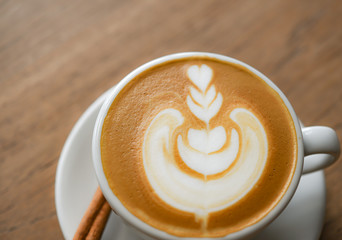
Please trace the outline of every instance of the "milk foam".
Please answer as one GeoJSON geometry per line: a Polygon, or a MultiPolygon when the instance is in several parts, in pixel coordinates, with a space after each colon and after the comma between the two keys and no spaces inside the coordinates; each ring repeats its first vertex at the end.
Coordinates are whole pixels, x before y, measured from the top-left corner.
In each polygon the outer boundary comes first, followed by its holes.
{"type": "Polygon", "coordinates": [[[195,116],[203,121],[208,125],[211,118],[212,118],[217,114],[221,107],[223,101],[223,97],[220,93],[216,94],[216,91],[214,85],[211,86],[207,92],[209,86],[212,79],[212,69],[207,66],[203,64],[201,67],[195,65],[190,67],[187,72],[189,78],[192,82],[197,88],[190,87],[190,94],[187,98],[187,104],[190,110],[195,116]]]}
{"type": "Polygon", "coordinates": [[[253,113],[243,108],[235,108],[227,117],[222,114],[221,119],[231,119],[236,123],[239,129],[225,129],[222,125],[210,129],[210,120],[219,113],[223,100],[222,96],[211,83],[213,75],[212,69],[206,65],[199,66],[193,65],[187,71],[188,77],[194,86],[190,86],[190,93],[187,97],[186,102],[190,112],[207,125],[205,129],[196,129],[192,128],[186,129],[183,125],[185,119],[181,112],[172,108],[162,110],[154,117],[145,133],[143,145],[143,162],[146,175],[154,191],[163,201],[177,209],[193,213],[205,223],[210,212],[221,210],[235,203],[249,192],[260,177],[266,163],[268,147],[266,133],[261,123],[253,113]],[[177,163],[175,157],[175,148],[183,162],[192,170],[204,177],[200,178],[183,171],[177,163]],[[223,173],[220,177],[211,179],[206,177],[219,173],[223,173]],[[175,137],[176,129],[179,135],[175,137]],[[183,134],[179,134],[179,127],[183,134]]]}
{"type": "MultiPolygon", "coordinates": [[[[188,139],[190,146],[186,146],[183,141],[181,136],[179,135],[177,140],[178,150],[181,157],[185,164],[192,169],[206,176],[216,174],[221,172],[228,168],[235,159],[238,153],[239,149],[239,137],[237,131],[233,128],[231,135],[230,146],[220,152],[211,154],[210,153],[211,148],[218,148],[219,145],[215,145],[215,143],[222,142],[223,137],[213,138],[214,137],[209,138],[204,135],[207,135],[206,131],[203,131],[203,134],[196,136],[192,135],[188,135],[188,139]],[[196,148],[191,146],[196,143],[196,148]]],[[[189,132],[192,130],[190,128],[189,132]]]]}

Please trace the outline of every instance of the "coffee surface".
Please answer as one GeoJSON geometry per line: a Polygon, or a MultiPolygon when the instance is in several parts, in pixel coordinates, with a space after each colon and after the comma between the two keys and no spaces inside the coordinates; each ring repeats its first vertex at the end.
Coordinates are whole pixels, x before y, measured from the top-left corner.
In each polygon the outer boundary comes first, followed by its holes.
{"type": "Polygon", "coordinates": [[[132,214],[154,227],[173,235],[191,237],[221,237],[240,230],[259,221],[278,203],[290,184],[297,160],[297,144],[295,129],[291,116],[279,95],[261,79],[243,67],[217,60],[203,57],[198,57],[170,61],[154,67],[141,73],[122,89],[112,104],[104,121],[101,138],[101,155],[104,172],[112,191],[132,214]]]}

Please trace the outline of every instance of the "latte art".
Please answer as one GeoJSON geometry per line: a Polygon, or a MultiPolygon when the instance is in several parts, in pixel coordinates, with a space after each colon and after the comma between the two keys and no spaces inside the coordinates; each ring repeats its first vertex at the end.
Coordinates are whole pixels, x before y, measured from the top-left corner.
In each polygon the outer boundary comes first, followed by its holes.
{"type": "Polygon", "coordinates": [[[296,134],[292,118],[279,95],[260,78],[241,66],[215,59],[198,56],[168,61],[150,68],[140,73],[122,88],[112,103],[103,122],[101,137],[101,161],[108,184],[112,191],[126,209],[139,220],[159,230],[175,236],[195,238],[212,237],[220,238],[228,234],[239,231],[258,222],[268,214],[280,200],[291,182],[296,164],[297,149],[296,134]]]}
{"type": "Polygon", "coordinates": [[[187,70],[187,74],[194,86],[191,86],[186,102],[191,112],[206,124],[206,128],[202,129],[189,128],[187,134],[187,139],[183,140],[182,135],[174,136],[176,128],[181,128],[185,118],[180,111],[170,108],[163,110],[153,119],[146,132],[143,144],[143,162],[147,177],[155,193],[168,204],[180,210],[194,213],[198,219],[203,219],[203,224],[207,224],[207,217],[210,212],[221,210],[231,205],[242,197],[252,188],[259,178],[263,170],[267,157],[267,139],[265,130],[260,122],[252,112],[242,108],[237,108],[232,111],[229,116],[222,116],[222,118],[230,118],[239,126],[239,131],[233,128],[229,129],[219,125],[211,130],[210,120],[219,113],[223,98],[221,93],[217,92],[215,86],[211,83],[213,75],[212,69],[206,65],[197,66],[193,65],[187,70]],[[177,149],[182,160],[189,168],[204,176],[199,178],[183,171],[177,166],[174,149],[177,149]],[[208,176],[224,172],[227,172],[218,178],[210,180],[208,176]],[[233,163],[236,164],[229,170],[233,163]]]}

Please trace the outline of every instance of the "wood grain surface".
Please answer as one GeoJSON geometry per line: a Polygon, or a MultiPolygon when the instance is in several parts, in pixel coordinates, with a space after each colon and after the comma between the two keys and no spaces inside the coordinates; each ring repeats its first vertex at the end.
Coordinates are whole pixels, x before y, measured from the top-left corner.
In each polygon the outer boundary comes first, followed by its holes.
{"type": "MultiPolygon", "coordinates": [[[[0,4],[0,239],[63,239],[58,222],[54,202],[54,185],[56,168],[62,147],[71,129],[84,110],[99,96],[133,69],[149,60],[166,54],[185,51],[205,51],[219,53],[239,59],[255,67],[275,82],[287,96],[301,120],[307,125],[326,125],[334,128],[342,140],[342,0],[311,1],[282,0],[212,1],[176,0],[171,1],[151,0],[140,1],[108,0],[91,1],[87,0],[26,0],[16,1],[2,0],[0,4]]],[[[320,240],[342,239],[342,159],[326,170],[327,200],[325,223],[320,240]]]]}

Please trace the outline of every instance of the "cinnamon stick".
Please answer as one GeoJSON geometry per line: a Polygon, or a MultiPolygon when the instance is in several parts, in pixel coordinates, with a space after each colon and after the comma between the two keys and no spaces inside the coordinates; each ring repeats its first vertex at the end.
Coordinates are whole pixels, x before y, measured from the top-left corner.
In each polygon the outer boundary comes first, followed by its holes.
{"type": "Polygon", "coordinates": [[[102,234],[107,222],[110,212],[111,209],[109,204],[106,202],[105,202],[102,207],[100,211],[94,221],[94,224],[92,225],[86,238],[86,240],[97,240],[101,238],[102,234]]]}
{"type": "Polygon", "coordinates": [[[88,234],[90,239],[94,240],[96,239],[100,239],[108,218],[111,210],[109,205],[106,201],[102,193],[100,188],[98,187],[90,204],[80,223],[74,236],[73,240],[81,240],[88,239],[88,234]]]}

